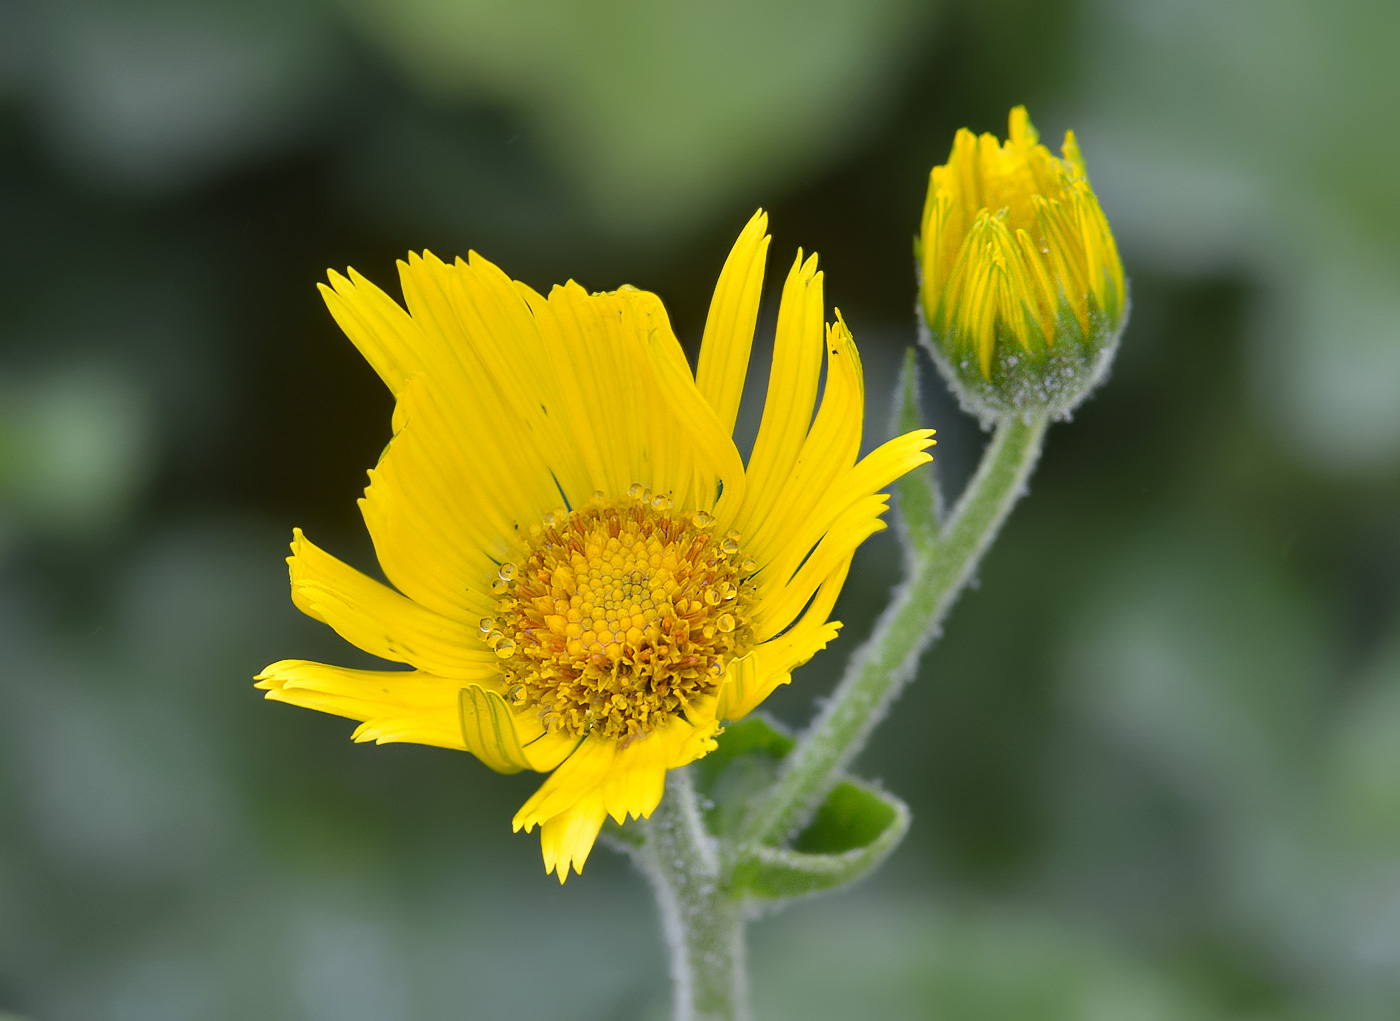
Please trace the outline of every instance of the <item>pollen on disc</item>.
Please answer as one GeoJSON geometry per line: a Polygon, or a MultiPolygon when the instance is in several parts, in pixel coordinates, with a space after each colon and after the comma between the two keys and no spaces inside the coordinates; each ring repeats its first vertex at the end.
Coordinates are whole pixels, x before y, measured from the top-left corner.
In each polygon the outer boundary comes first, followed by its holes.
{"type": "Polygon", "coordinates": [[[551,516],[531,532],[529,543],[493,580],[499,603],[490,633],[505,681],[503,689],[517,712],[535,711],[546,727],[578,734],[593,732],[625,742],[657,730],[694,701],[714,694],[730,663],[753,647],[751,574],[756,564],[743,551],[736,533],[718,539],[708,532],[714,519],[708,512],[676,510],[667,496],[654,496],[638,483],[625,499],[611,504],[595,496],[590,507],[551,516]]]}

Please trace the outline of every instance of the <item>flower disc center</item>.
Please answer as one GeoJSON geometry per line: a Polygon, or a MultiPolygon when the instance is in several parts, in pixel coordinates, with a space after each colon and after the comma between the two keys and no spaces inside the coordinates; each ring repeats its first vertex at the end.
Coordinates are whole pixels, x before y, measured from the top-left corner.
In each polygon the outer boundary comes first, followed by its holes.
{"type": "Polygon", "coordinates": [[[730,662],[752,648],[751,591],[744,581],[757,566],[741,552],[735,533],[721,539],[709,534],[714,521],[706,512],[673,512],[666,497],[652,497],[639,491],[628,501],[555,515],[535,530],[520,562],[500,565],[498,617],[482,620],[482,633],[500,657],[507,700],[515,707],[534,707],[547,727],[581,735],[591,731],[625,742],[656,730],[694,701],[714,694],[730,662]]]}

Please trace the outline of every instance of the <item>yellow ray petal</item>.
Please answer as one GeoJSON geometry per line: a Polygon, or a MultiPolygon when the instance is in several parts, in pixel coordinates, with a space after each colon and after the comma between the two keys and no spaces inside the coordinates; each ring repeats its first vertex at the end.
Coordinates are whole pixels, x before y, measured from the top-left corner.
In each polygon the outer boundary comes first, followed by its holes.
{"type": "Polygon", "coordinates": [[[381,743],[405,741],[466,750],[458,715],[458,682],[417,671],[372,671],[351,669],[302,660],[284,660],[270,665],[255,678],[257,687],[266,691],[266,698],[362,721],[353,739],[381,743]]]}
{"type": "Polygon", "coordinates": [[[700,392],[713,409],[724,434],[732,434],[740,405],[758,313],[769,240],[766,213],[760,209],[755,213],[736,241],[721,271],[706,320],[695,379],[700,392]]]}
{"type": "Polygon", "coordinates": [[[570,867],[580,874],[599,833],[606,814],[601,791],[594,790],[582,798],[571,808],[552,817],[541,825],[541,845],[546,873],[555,872],[561,884],[565,883],[570,867]]]}
{"type": "Polygon", "coordinates": [[[487,591],[498,564],[516,553],[520,539],[541,517],[561,507],[562,499],[547,470],[521,471],[502,447],[488,443],[474,453],[465,446],[470,435],[449,421],[440,398],[420,379],[414,379],[400,393],[397,413],[403,422],[378,465],[370,474],[371,483],[361,506],[383,570],[392,583],[405,594],[444,615],[475,621],[495,604],[487,591]]]}
{"type": "Polygon", "coordinates": [[[792,671],[803,664],[836,637],[842,624],[827,619],[849,571],[850,557],[833,570],[818,589],[803,617],[781,636],[759,646],[748,656],[734,663],[721,690],[717,711],[720,719],[733,720],[742,718],[764,701],[779,686],[790,682],[792,671]]]}
{"type": "Polygon", "coordinates": [[[662,308],[654,296],[633,289],[590,295],[575,283],[554,288],[546,299],[529,299],[556,374],[567,383],[558,392],[570,423],[577,423],[578,450],[594,489],[613,499],[623,496],[634,482],[660,492],[688,489],[692,480],[691,463],[684,445],[678,442],[674,418],[657,404],[648,338],[650,332],[671,333],[662,308]]]}
{"type": "Polygon", "coordinates": [[[733,525],[745,536],[761,527],[797,457],[811,423],[821,365],[825,323],[822,280],[815,255],[803,262],[800,249],[784,286],[775,338],[775,347],[762,419],[748,466],[746,495],[733,525]]]}
{"type": "Polygon", "coordinates": [[[820,408],[789,475],[783,483],[768,515],[751,536],[744,536],[745,549],[761,564],[769,561],[773,549],[805,516],[816,495],[825,493],[835,480],[854,465],[859,451],[864,414],[863,376],[859,356],[849,330],[837,310],[836,323],[826,330],[827,374],[820,408]]]}
{"type": "Polygon", "coordinates": [[[597,791],[608,774],[617,751],[617,742],[590,735],[581,741],[571,755],[560,764],[516,814],[512,822],[514,831],[523,829],[527,831],[572,808],[585,797],[597,791]]]}
{"type": "Polygon", "coordinates": [[[526,438],[541,468],[554,476],[567,499],[575,506],[583,504],[596,488],[580,446],[580,437],[587,434],[587,411],[582,422],[563,398],[558,362],[552,362],[549,349],[530,304],[530,295],[542,303],[544,299],[511,279],[495,265],[473,251],[466,260],[458,259],[444,280],[455,315],[487,370],[487,378],[477,382],[474,389],[496,388],[508,418],[517,425],[512,434],[526,438]]]}
{"type": "Polygon", "coordinates": [[[870,536],[886,527],[880,516],[887,509],[888,497],[883,494],[873,494],[861,498],[847,508],[837,519],[789,580],[783,581],[782,571],[786,565],[776,567],[755,615],[755,635],[762,642],[784,630],[808,602],[817,588],[840,563],[849,561],[856,548],[870,536]]]}
{"type": "Polygon", "coordinates": [[[723,502],[729,507],[737,507],[745,490],[744,467],[729,431],[723,427],[718,417],[696,387],[679,345],[658,334],[653,334],[650,343],[656,382],[660,395],[674,414],[672,429],[685,432],[694,447],[696,467],[700,469],[699,484],[706,488],[697,495],[697,505],[706,510],[714,509],[714,487],[711,480],[718,479],[723,485],[723,502]]]}
{"type": "Polygon", "coordinates": [[[621,306],[623,327],[629,356],[634,358],[643,398],[636,410],[644,417],[645,449],[650,452],[651,466],[650,486],[655,492],[666,495],[677,505],[690,501],[697,482],[704,490],[703,500],[708,503],[715,488],[716,456],[726,472],[741,470],[741,464],[729,434],[714,430],[712,412],[695,387],[686,358],[660,299],[648,292],[624,287],[610,296],[621,306]],[[663,385],[657,372],[665,372],[670,383],[685,382],[678,394],[663,385]],[[725,445],[734,453],[725,463],[725,445]],[[701,415],[695,420],[685,420],[687,415],[701,415]],[[705,443],[703,450],[697,449],[697,443],[705,443]]]}
{"type": "Polygon", "coordinates": [[[911,469],[932,459],[924,450],[933,443],[933,430],[918,430],[889,441],[868,454],[814,501],[805,519],[794,525],[786,540],[773,549],[771,558],[763,568],[765,586],[785,582],[842,514],[855,502],[877,492],[911,469]]]}
{"type": "Polygon", "coordinates": [[[436,613],[349,567],[305,538],[300,529],[295,529],[288,560],[293,601],[304,613],[328,625],[349,642],[378,657],[412,665],[434,675],[464,679],[496,676],[499,672],[494,654],[465,623],[436,613]]]}
{"type": "Polygon", "coordinates": [[[382,290],[351,269],[348,278],[334,271],[327,271],[331,285],[319,284],[318,288],[335,320],[391,391],[396,394],[411,375],[421,373],[424,367],[420,354],[425,344],[421,327],[382,290]]]}
{"type": "Polygon", "coordinates": [[[661,800],[664,791],[665,775],[673,757],[673,746],[680,744],[693,728],[685,720],[674,718],[662,730],[633,741],[619,751],[602,789],[604,807],[617,823],[622,824],[629,818],[648,818],[661,800]]]}
{"type": "Polygon", "coordinates": [[[530,769],[537,772],[550,772],[571,755],[580,742],[580,737],[565,730],[546,731],[536,723],[535,728],[541,731],[540,735],[532,740],[528,739],[528,734],[531,730],[531,721],[528,715],[533,710],[527,710],[526,714],[518,714],[515,720],[516,732],[527,734],[522,747],[530,769]]]}

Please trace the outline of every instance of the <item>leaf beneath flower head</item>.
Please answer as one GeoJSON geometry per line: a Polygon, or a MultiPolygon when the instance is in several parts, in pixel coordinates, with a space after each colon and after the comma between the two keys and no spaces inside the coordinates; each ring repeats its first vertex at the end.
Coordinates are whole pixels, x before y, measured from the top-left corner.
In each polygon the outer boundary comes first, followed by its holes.
{"type": "Polygon", "coordinates": [[[908,829],[911,814],[903,801],[867,782],[847,779],[838,783],[819,809],[812,823],[797,837],[792,848],[757,846],[741,857],[732,872],[732,888],[758,901],[789,899],[836,888],[863,878],[877,867],[898,844],[908,829]]]}
{"type": "Polygon", "coordinates": [[[782,760],[794,746],[795,740],[784,727],[756,712],[737,722],[728,724],[719,738],[718,748],[693,766],[697,788],[705,808],[707,825],[712,832],[722,836],[736,831],[751,799],[773,779],[782,760]]]}
{"type": "MultiPolygon", "coordinates": [[[[880,864],[908,830],[909,811],[902,801],[864,781],[844,779],[835,786],[810,823],[788,847],[750,846],[740,854],[732,872],[731,884],[736,893],[760,900],[786,899],[832,889],[862,878],[880,864]]],[[[738,830],[751,801],[773,781],[784,758],[796,744],[793,736],[778,724],[757,713],[727,727],[716,751],[692,766],[710,830],[722,837],[738,830]]]]}

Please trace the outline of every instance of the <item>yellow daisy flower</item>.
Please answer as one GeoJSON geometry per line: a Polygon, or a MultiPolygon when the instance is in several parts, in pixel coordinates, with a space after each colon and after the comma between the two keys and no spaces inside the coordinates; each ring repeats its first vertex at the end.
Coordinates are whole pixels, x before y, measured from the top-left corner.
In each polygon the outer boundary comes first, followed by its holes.
{"type": "Polygon", "coordinates": [[[839,624],[827,619],[858,544],[877,530],[888,499],[879,490],[927,459],[932,431],[913,431],[859,459],[864,397],[860,358],[843,320],[825,324],[821,272],[799,252],[784,286],[762,423],[746,467],[731,437],[748,367],[769,239],[761,210],[741,233],[721,272],[705,326],[698,368],[693,376],[658,297],[631,287],[591,295],[573,281],[542,296],[474,253],[450,265],[425,252],[398,264],[406,310],[353,270],[320,287],[332,314],[396,397],[392,440],[373,471],[361,507],[388,587],[349,567],[295,532],[289,561],[293,602],[362,650],[411,668],[376,672],[290,659],[272,664],[256,678],[267,697],[359,720],[355,740],[408,741],[468,751],[499,772],[533,770],[552,774],[514,817],[515,830],[540,828],[546,871],[581,871],[605,818],[648,817],[663,796],[665,774],[712,751],[723,720],[743,717],[836,635],[839,624]],[[816,405],[824,358],[827,382],[816,405]]]}
{"type": "Polygon", "coordinates": [[[1126,281],[1112,233],[1090,184],[1074,134],[1067,131],[1058,159],[1043,145],[1023,106],[1011,110],[1007,141],[961,129],[957,134],[947,163],[931,170],[919,243],[922,309],[934,358],[974,412],[984,415],[1044,408],[1061,415],[1086,394],[1106,369],[1127,313],[1126,281]]]}

